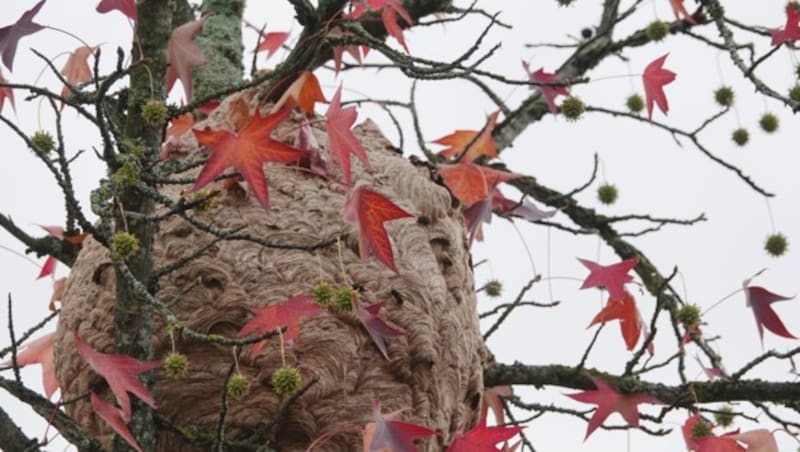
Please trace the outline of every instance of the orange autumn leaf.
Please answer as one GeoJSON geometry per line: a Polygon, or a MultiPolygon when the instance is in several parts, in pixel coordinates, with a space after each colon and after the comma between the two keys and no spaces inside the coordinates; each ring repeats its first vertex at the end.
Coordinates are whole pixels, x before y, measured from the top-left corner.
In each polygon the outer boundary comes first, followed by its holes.
{"type": "Polygon", "coordinates": [[[481,156],[486,156],[490,158],[497,157],[498,153],[492,135],[493,130],[496,124],[499,111],[497,111],[488,116],[486,124],[481,131],[471,130],[457,130],[451,134],[442,137],[432,142],[446,146],[447,148],[438,153],[446,158],[457,157],[464,153],[463,157],[466,161],[470,162],[481,156]]]}
{"type": "Polygon", "coordinates": [[[362,260],[366,261],[369,254],[374,254],[376,258],[385,264],[396,273],[398,272],[393,259],[392,247],[387,233],[384,227],[384,222],[414,216],[393,203],[386,197],[361,185],[357,184],[350,194],[344,206],[344,220],[351,224],[356,224],[358,228],[359,248],[362,260]]]}
{"type": "Polygon", "coordinates": [[[498,184],[519,177],[517,174],[496,170],[483,166],[465,162],[463,163],[438,165],[438,170],[443,179],[445,184],[453,194],[457,198],[465,205],[469,206],[488,197],[492,189],[498,184]]]}
{"type": "Polygon", "coordinates": [[[88,63],[89,56],[93,55],[95,49],[87,46],[81,46],[70,54],[64,67],[62,68],[61,73],[68,83],[63,87],[61,93],[62,97],[69,97],[71,90],[70,86],[74,87],[78,84],[92,80],[92,73],[88,63]]]}
{"type": "Polygon", "coordinates": [[[170,125],[166,132],[166,136],[167,140],[173,137],[177,139],[194,126],[195,122],[193,115],[190,113],[186,113],[174,118],[170,121],[170,125]]]}
{"type": "Polygon", "coordinates": [[[272,114],[284,107],[296,106],[302,111],[307,114],[314,114],[314,102],[320,102],[327,103],[322,91],[318,80],[311,71],[304,71],[289,87],[277,102],[271,111],[272,114]]]}
{"type": "Polygon", "coordinates": [[[226,130],[193,130],[198,142],[213,152],[198,176],[191,191],[195,191],[210,183],[226,169],[233,166],[247,182],[252,192],[265,209],[269,209],[268,187],[263,168],[263,162],[288,163],[295,162],[304,156],[304,152],[271,138],[271,132],[289,115],[290,111],[288,108],[264,117],[257,113],[237,134],[226,130]]]}
{"type": "Polygon", "coordinates": [[[642,331],[643,323],[634,299],[626,290],[622,298],[610,299],[606,305],[592,320],[588,328],[599,323],[604,323],[611,320],[619,320],[621,333],[626,344],[627,350],[632,350],[638,341],[642,331]]]}
{"type": "Polygon", "coordinates": [[[239,97],[228,105],[228,120],[231,124],[234,131],[239,131],[248,123],[251,117],[250,113],[249,106],[243,98],[239,97]]]}

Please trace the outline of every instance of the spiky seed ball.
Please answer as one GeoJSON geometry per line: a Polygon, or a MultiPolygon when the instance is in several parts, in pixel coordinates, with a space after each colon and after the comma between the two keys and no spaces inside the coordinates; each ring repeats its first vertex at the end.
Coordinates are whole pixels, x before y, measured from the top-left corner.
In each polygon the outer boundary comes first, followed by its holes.
{"type": "Polygon", "coordinates": [[[723,427],[728,427],[733,424],[734,416],[734,412],[732,407],[728,405],[724,405],[714,414],[715,422],[719,425],[723,427]]]}
{"type": "Polygon", "coordinates": [[[577,121],[582,115],[585,111],[585,105],[579,98],[575,97],[569,97],[563,101],[560,108],[562,114],[570,121],[577,121]]]}
{"type": "Polygon", "coordinates": [[[695,305],[691,304],[685,304],[680,308],[676,314],[677,319],[685,328],[689,329],[693,328],[699,324],[701,317],[701,313],[699,307],[695,305]]]}
{"type": "Polygon", "coordinates": [[[733,105],[734,100],[735,96],[733,89],[729,86],[722,86],[714,91],[714,98],[717,103],[721,106],[725,107],[729,107],[733,105]]]}
{"type": "Polygon", "coordinates": [[[193,210],[198,213],[206,213],[218,204],[217,197],[213,196],[211,190],[207,188],[202,188],[192,194],[190,198],[190,202],[195,203],[193,210]]]}
{"type": "Polygon", "coordinates": [[[168,115],[167,107],[163,101],[155,99],[151,99],[143,105],[141,114],[143,120],[147,126],[155,128],[161,127],[166,122],[168,115]]]}
{"type": "Polygon", "coordinates": [[[35,152],[39,153],[46,154],[53,150],[55,146],[54,140],[51,134],[47,131],[39,130],[34,133],[30,138],[32,143],[36,146],[35,152]]]}
{"type": "Polygon", "coordinates": [[[712,435],[712,429],[710,425],[706,422],[701,419],[694,424],[692,428],[691,435],[694,438],[699,438],[712,435]]]}
{"type": "Polygon", "coordinates": [[[759,120],[759,124],[762,130],[768,133],[773,133],[778,129],[779,123],[778,117],[772,113],[764,113],[759,120]]]}
{"type": "Polygon", "coordinates": [[[766,241],[764,247],[768,254],[774,257],[778,257],[784,255],[788,248],[788,241],[785,235],[781,233],[774,233],[769,236],[766,241]]]}
{"type": "Polygon", "coordinates": [[[581,35],[583,39],[588,39],[592,37],[594,33],[592,29],[587,27],[586,27],[581,30],[581,35]]]}
{"type": "Polygon", "coordinates": [[[163,366],[166,376],[172,379],[178,379],[184,377],[188,371],[189,360],[184,354],[176,352],[172,352],[166,356],[163,362],[163,366]]]}
{"type": "Polygon", "coordinates": [[[617,200],[618,196],[618,192],[617,188],[613,185],[608,183],[604,183],[598,188],[597,193],[598,198],[600,202],[607,205],[611,205],[617,200]]]}
{"type": "Polygon", "coordinates": [[[123,231],[119,231],[113,234],[109,242],[110,253],[113,261],[126,261],[135,256],[139,251],[140,246],[138,238],[131,234],[123,231]]]}
{"type": "Polygon", "coordinates": [[[353,300],[358,297],[358,292],[351,287],[344,286],[339,288],[333,293],[332,306],[335,309],[346,312],[352,311],[353,305],[353,300]]]}
{"type": "Polygon", "coordinates": [[[561,6],[570,6],[573,2],[573,0],[556,0],[560,7],[561,6]]]}
{"type": "Polygon", "coordinates": [[[795,76],[798,78],[800,78],[800,64],[797,64],[795,68],[795,76]]]}
{"type": "Polygon", "coordinates": [[[732,139],[737,145],[742,146],[746,145],[749,140],[749,132],[744,128],[737,128],[732,134],[732,139]]]}
{"type": "Polygon", "coordinates": [[[333,298],[335,291],[333,287],[326,283],[323,282],[316,285],[312,290],[312,297],[315,303],[323,307],[331,307],[333,304],[333,298]]]}
{"type": "Polygon", "coordinates": [[[249,392],[250,386],[250,382],[248,378],[239,373],[234,373],[231,377],[228,382],[227,388],[227,392],[230,397],[235,400],[240,400],[249,392]]]}
{"type": "Polygon", "coordinates": [[[492,279],[485,284],[485,291],[488,296],[493,297],[499,297],[502,293],[502,283],[496,279],[492,279]]]}
{"type": "Polygon", "coordinates": [[[800,101],[800,84],[795,84],[789,91],[789,98],[795,101],[800,101]]]}
{"type": "Polygon", "coordinates": [[[283,395],[290,395],[299,390],[302,382],[300,371],[296,367],[290,366],[284,366],[277,369],[273,374],[271,380],[271,384],[276,394],[283,395]]]}
{"type": "Polygon", "coordinates": [[[631,94],[626,100],[626,105],[629,111],[633,113],[637,113],[641,112],[644,108],[644,102],[642,98],[639,94],[631,94]]]}
{"type": "Polygon", "coordinates": [[[129,161],[117,169],[111,176],[111,180],[115,183],[124,187],[129,188],[136,186],[140,180],[140,175],[136,165],[129,161]]]}
{"type": "Polygon", "coordinates": [[[645,30],[645,34],[649,40],[654,41],[660,41],[664,39],[667,35],[669,31],[669,25],[663,21],[657,20],[649,24],[645,30]]]}

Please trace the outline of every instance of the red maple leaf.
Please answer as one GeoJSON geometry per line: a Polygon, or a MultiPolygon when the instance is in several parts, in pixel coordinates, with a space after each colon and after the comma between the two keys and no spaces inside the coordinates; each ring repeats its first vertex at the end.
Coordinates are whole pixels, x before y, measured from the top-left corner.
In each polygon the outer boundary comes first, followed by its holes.
{"type": "Polygon", "coordinates": [[[287,89],[281,97],[272,108],[271,113],[275,113],[281,108],[289,106],[293,107],[296,106],[303,112],[310,115],[314,115],[314,106],[315,102],[319,102],[328,103],[321,90],[319,82],[315,75],[309,71],[304,71],[287,89]]]}
{"type": "Polygon", "coordinates": [[[73,335],[75,345],[79,353],[96,373],[100,374],[107,382],[121,409],[121,416],[126,422],[130,420],[131,412],[131,405],[128,392],[135,395],[143,402],[153,408],[156,407],[153,397],[149,390],[137,379],[136,375],[160,367],[161,361],[141,361],[125,355],[113,354],[106,354],[95,351],[80,338],[76,331],[73,335]]]}
{"type": "Polygon", "coordinates": [[[41,30],[45,27],[32,21],[36,14],[37,14],[44,4],[46,0],[40,0],[34,7],[27,11],[15,22],[9,25],[0,28],[0,53],[4,65],[11,71],[13,71],[13,64],[15,55],[19,40],[23,37],[41,30]]]}
{"type": "Polygon", "coordinates": [[[467,206],[488,198],[492,190],[500,183],[519,177],[517,174],[496,170],[488,167],[467,162],[463,162],[455,164],[440,164],[437,169],[445,184],[456,198],[467,206]]]}
{"type": "MultiPolygon", "coordinates": [[[[555,115],[559,112],[555,102],[555,96],[560,95],[569,96],[570,94],[567,88],[562,85],[554,85],[558,80],[558,76],[554,73],[547,73],[541,68],[534,72],[531,72],[529,65],[526,61],[522,62],[523,67],[529,76],[530,81],[541,84],[538,88],[541,92],[546,102],[551,113],[555,115]]],[[[536,89],[533,85],[529,89],[536,89]]]]}
{"type": "MultiPolygon", "coordinates": [[[[49,399],[59,387],[55,374],[54,367],[54,337],[55,333],[53,332],[31,341],[25,345],[23,349],[19,351],[16,357],[16,364],[21,367],[32,364],[40,364],[42,367],[42,378],[45,394],[49,399]]],[[[13,361],[9,360],[0,364],[0,366],[11,366],[13,361]]]]}
{"type": "MultiPolygon", "coordinates": [[[[339,45],[333,47],[333,53],[335,73],[338,75],[342,65],[342,60],[344,53],[348,53],[357,63],[362,64],[362,53],[361,48],[357,45],[339,45]]],[[[348,36],[352,36],[352,33],[340,30],[339,28],[334,28],[329,32],[328,37],[333,38],[340,38],[348,36]]]]}
{"type": "MultiPolygon", "coordinates": [[[[296,338],[299,333],[299,319],[323,311],[309,295],[299,295],[282,302],[263,308],[251,308],[254,318],[247,322],[238,333],[239,338],[255,333],[259,335],[265,334],[277,328],[287,327],[283,337],[285,341],[291,341],[296,338]]],[[[250,349],[251,357],[255,357],[267,341],[261,341],[253,344],[250,349]]]]}
{"type": "Polygon", "coordinates": [[[3,108],[4,102],[6,98],[7,98],[15,112],[15,105],[12,88],[3,85],[9,82],[3,76],[0,72],[0,114],[3,108]]]}
{"type": "Polygon", "coordinates": [[[404,38],[402,29],[399,25],[397,19],[398,14],[404,21],[408,27],[413,23],[411,16],[398,0],[362,0],[360,1],[352,1],[353,11],[346,17],[351,20],[355,20],[361,17],[366,11],[365,6],[373,11],[382,11],[382,22],[389,35],[394,37],[403,47],[406,52],[410,53],[404,38]]]}
{"type": "Polygon", "coordinates": [[[101,0],[95,9],[99,13],[106,13],[114,10],[118,10],[132,20],[137,21],[137,10],[135,0],[101,0]]]}
{"type": "Polygon", "coordinates": [[[365,308],[358,308],[357,314],[362,324],[367,331],[374,343],[386,360],[389,359],[385,343],[385,339],[393,337],[397,337],[407,335],[407,332],[393,327],[385,322],[379,315],[380,309],[384,303],[380,302],[371,305],[365,308]]]}
{"type": "Polygon", "coordinates": [[[381,415],[380,401],[376,399],[373,405],[373,421],[366,425],[363,432],[363,450],[371,452],[414,452],[418,450],[414,444],[414,439],[437,435],[437,432],[420,425],[392,420],[400,413],[397,412],[385,415],[381,415]]]}
{"type": "Polygon", "coordinates": [[[790,1],[786,6],[786,21],[784,27],[780,29],[769,30],[772,38],[771,45],[779,45],[785,42],[791,42],[800,39],[800,9],[796,8],[790,1]]]}
{"type": "Polygon", "coordinates": [[[86,46],[81,46],[69,54],[67,61],[61,71],[67,83],[62,89],[61,96],[67,98],[72,91],[71,87],[76,87],[78,84],[92,80],[93,76],[88,63],[88,58],[94,54],[94,48],[86,46]]]}
{"type": "Polygon", "coordinates": [[[683,3],[684,0],[670,0],[671,7],[675,16],[676,20],[680,20],[682,16],[685,21],[691,24],[696,24],[696,23],[692,16],[687,11],[683,3]]]}
{"type": "Polygon", "coordinates": [[[350,152],[357,157],[368,171],[373,171],[368,159],[366,152],[359,141],[352,132],[351,128],[356,120],[357,114],[356,107],[352,106],[342,109],[340,101],[341,97],[341,85],[337,90],[326,113],[327,127],[330,154],[332,158],[339,161],[345,184],[348,188],[351,184],[351,175],[350,152]]]}
{"type": "Polygon", "coordinates": [[[69,235],[65,234],[63,227],[59,226],[53,226],[39,225],[40,227],[51,235],[68,243],[75,245],[80,245],[88,235],[87,233],[79,234],[73,232],[69,235]]]}
{"type": "Polygon", "coordinates": [[[361,185],[357,185],[352,189],[344,206],[344,221],[357,226],[359,239],[359,249],[362,260],[366,261],[367,257],[372,254],[396,273],[399,273],[394,263],[391,244],[383,223],[387,221],[414,216],[391,202],[388,198],[377,192],[368,189],[361,185]]]}
{"type": "Polygon", "coordinates": [[[478,425],[472,429],[464,433],[457,432],[446,452],[503,452],[496,447],[497,443],[508,440],[519,433],[525,427],[521,426],[504,426],[486,427],[486,416],[484,415],[480,420],[478,425]]]}
{"type": "Polygon", "coordinates": [[[797,339],[787,329],[781,320],[772,308],[771,304],[778,301],[782,301],[794,299],[794,297],[786,297],[773,293],[762,287],[758,286],[745,287],[746,301],[748,307],[752,308],[762,343],[763,345],[763,333],[764,328],[781,337],[797,339]]]}
{"type": "Polygon", "coordinates": [[[127,427],[123,412],[121,410],[102,399],[93,392],[91,392],[90,397],[91,404],[95,412],[105,421],[111,426],[114,431],[118,434],[132,447],[139,452],[143,451],[127,427]]]}
{"type": "Polygon", "coordinates": [[[270,138],[272,132],[290,113],[290,109],[286,108],[264,118],[257,112],[238,133],[232,133],[226,130],[213,131],[192,129],[199,143],[212,151],[212,153],[199,175],[191,191],[198,190],[212,181],[226,169],[232,166],[241,174],[258,200],[265,209],[269,209],[268,188],[263,169],[263,162],[289,163],[295,162],[305,155],[302,151],[270,138]]]}
{"type": "Polygon", "coordinates": [[[648,113],[648,119],[652,119],[652,115],[653,103],[655,102],[661,111],[666,115],[669,109],[667,99],[662,87],[674,81],[676,75],[674,72],[661,68],[665,60],[669,54],[665,54],[649,63],[642,74],[648,113]]]}
{"type": "Polygon", "coordinates": [[[36,279],[40,279],[53,274],[57,263],[57,260],[52,256],[48,255],[36,279]]]}
{"type": "Polygon", "coordinates": [[[608,291],[612,300],[622,298],[625,294],[624,284],[633,281],[633,277],[627,273],[638,264],[638,258],[634,257],[609,266],[600,265],[593,261],[577,258],[581,263],[590,270],[590,274],[585,279],[580,289],[583,289],[602,286],[608,291]]]}
{"type": "Polygon", "coordinates": [[[625,292],[622,298],[611,298],[606,305],[592,320],[588,328],[598,323],[604,323],[611,320],[619,320],[621,333],[626,344],[627,350],[632,350],[638,341],[644,325],[633,297],[629,293],[625,292]]]}
{"type": "Polygon", "coordinates": [[[599,377],[589,376],[597,389],[574,394],[570,394],[566,396],[583,403],[594,404],[598,406],[588,423],[587,431],[584,441],[599,427],[609,415],[615,412],[619,413],[631,427],[639,427],[638,403],[661,404],[659,400],[652,396],[642,392],[625,394],[619,392],[599,377]]]}
{"type": "Polygon", "coordinates": [[[260,42],[255,52],[267,51],[267,60],[285,43],[289,36],[289,32],[270,32],[261,34],[260,38],[260,42]]]}
{"type": "Polygon", "coordinates": [[[205,63],[206,59],[202,51],[193,41],[195,37],[201,30],[209,15],[204,15],[200,19],[188,22],[174,29],[169,39],[167,59],[169,66],[167,70],[167,81],[166,90],[168,94],[174,85],[175,81],[179,78],[183,86],[187,101],[192,101],[192,66],[200,65],[205,63]]]}
{"type": "Polygon", "coordinates": [[[493,159],[499,155],[492,135],[499,114],[499,110],[487,116],[487,122],[481,131],[471,130],[457,130],[450,134],[434,140],[433,143],[449,146],[438,153],[445,158],[457,157],[461,157],[463,153],[463,159],[467,162],[473,161],[481,156],[486,156],[493,159]]]}
{"type": "Polygon", "coordinates": [[[744,452],[746,449],[739,445],[733,437],[724,435],[718,436],[712,434],[700,437],[694,437],[692,433],[697,422],[706,422],[701,419],[700,414],[695,414],[686,420],[682,428],[682,433],[688,449],[691,452],[744,452]]]}

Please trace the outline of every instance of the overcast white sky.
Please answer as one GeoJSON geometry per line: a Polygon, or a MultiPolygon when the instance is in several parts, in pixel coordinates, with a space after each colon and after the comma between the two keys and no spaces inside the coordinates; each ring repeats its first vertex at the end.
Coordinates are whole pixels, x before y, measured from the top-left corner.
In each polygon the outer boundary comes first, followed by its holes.
{"type": "MultiPolygon", "coordinates": [[[[735,86],[736,110],[711,126],[701,139],[713,153],[743,168],[756,182],[778,195],[770,201],[777,229],[789,236],[789,254],[776,260],[763,252],[763,242],[772,229],[765,200],[730,172],[710,161],[688,142],[679,147],[669,134],[645,124],[591,114],[574,124],[550,115],[531,127],[501,157],[515,171],[536,176],[540,182],[565,192],[585,182],[591,173],[593,152],[601,155],[602,176],[620,189],[619,203],[609,208],[595,200],[596,185],[577,197],[583,203],[607,214],[646,213],[659,217],[691,218],[704,211],[710,221],[693,227],[667,227],[661,232],[632,240],[665,274],[679,266],[688,301],[708,308],[760,269],[769,268],[755,283],[783,295],[799,293],[800,256],[794,246],[800,235],[798,129],[795,116],[775,101],[761,99],[739,75],[724,54],[690,39],[672,36],[660,43],[624,53],[630,64],[610,57],[589,74],[593,81],[572,90],[588,104],[623,110],[626,96],[642,90],[640,75],[647,63],[669,51],[665,66],[679,75],[666,89],[670,104],[669,117],[654,111],[654,119],[691,130],[717,110],[711,92],[723,83],[735,86]],[[775,113],[782,121],[778,134],[761,133],[756,121],[765,110],[775,113]],[[740,125],[750,130],[751,142],[744,148],[734,147],[729,134],[740,125]]],[[[522,309],[488,342],[500,362],[577,364],[595,329],[585,329],[602,305],[597,291],[579,291],[580,281],[557,277],[584,278],[586,273],[576,256],[613,264],[619,259],[595,237],[578,237],[537,226],[518,224],[522,237],[501,218],[485,231],[486,243],[474,246],[474,260],[489,259],[475,274],[478,286],[493,276],[503,281],[507,301],[534,274],[522,247],[529,249],[538,272],[555,278],[537,285],[528,297],[539,301],[562,300],[558,309],[522,309]]],[[[483,67],[516,78],[525,77],[520,60],[553,72],[570,50],[528,49],[523,43],[568,42],[585,27],[597,24],[600,1],[578,0],[572,8],[557,8],[555,0],[530,2],[495,0],[479,2],[490,11],[503,11],[500,18],[516,26],[511,30],[496,29],[486,40],[486,48],[501,41],[502,47],[483,67]]],[[[5,163],[0,170],[0,210],[34,235],[43,234],[36,225],[60,224],[64,211],[59,189],[36,158],[5,127],[0,127],[5,163]]],[[[585,423],[571,417],[550,414],[530,423],[526,431],[538,451],[578,450],[587,451],[629,450],[674,451],[684,448],[678,425],[688,416],[684,411],[667,417],[673,432],[664,438],[653,438],[641,432],[598,431],[584,443],[585,423]]],[[[430,141],[459,129],[478,129],[494,106],[480,91],[465,82],[423,82],[416,95],[425,138],[430,141]]],[[[36,21],[71,31],[92,45],[101,44],[104,54],[101,67],[111,67],[117,45],[128,51],[132,28],[121,14],[96,15],[94,0],[48,0],[36,21]]],[[[741,292],[705,315],[707,335],[722,335],[714,344],[732,371],[762,351],[752,316],[741,292]]],[[[15,330],[22,331],[47,314],[51,280],[34,281],[38,267],[9,252],[0,250],[0,297],[13,296],[15,330]]],[[[58,68],[80,43],[50,29],[22,40],[11,76],[5,67],[2,74],[14,82],[36,83],[60,91],[58,81],[29,49],[34,48],[53,58],[58,68]]],[[[457,23],[408,31],[407,38],[412,55],[447,60],[463,52],[486,21],[476,18],[457,23]]],[[[409,83],[395,72],[344,73],[336,80],[328,70],[318,70],[327,97],[343,82],[344,96],[407,100],[409,83]]],[[[65,132],[69,150],[88,149],[75,165],[75,177],[84,206],[103,169],[91,154],[97,135],[68,111],[65,132]]],[[[778,28],[784,24],[784,0],[768,0],[760,2],[726,2],[731,16],[751,24],[778,28]]],[[[618,372],[628,358],[616,322],[604,329],[587,365],[618,372]]],[[[268,23],[267,31],[299,31],[287,1],[252,2],[245,16],[254,24],[268,23]]],[[[24,102],[24,92],[16,91],[17,116],[7,107],[2,111],[27,132],[50,128],[52,115],[39,101],[24,102]]],[[[792,86],[796,57],[785,47],[759,68],[758,75],[781,92],[792,86]]],[[[645,1],[633,17],[618,27],[617,38],[656,19],[672,20],[668,0],[645,1]]],[[[1,405],[28,427],[28,434],[42,436],[45,423],[2,393],[1,405]]],[[[590,409],[561,395],[571,390],[518,391],[526,400],[590,409]]],[[[800,303],[792,301],[774,305],[790,331],[800,335],[800,303]]],[[[785,363],[770,363],[750,376],[779,380],[793,380],[785,363]]],[[[13,22],[34,1],[15,1],[2,4],[0,26],[13,22]]],[[[373,117],[390,137],[397,138],[389,118],[377,108],[363,108],[359,119],[373,117]]],[[[497,91],[513,109],[529,93],[525,88],[497,87],[497,91]]],[[[673,338],[656,339],[656,362],[676,352],[673,338]]],[[[766,333],[763,349],[785,350],[798,344],[766,333]]],[[[418,152],[406,113],[398,112],[407,127],[405,153],[418,152]]],[[[638,306],[646,319],[653,313],[653,297],[637,294],[638,306]]],[[[39,367],[23,371],[26,379],[33,388],[40,388],[39,367]]],[[[21,252],[25,250],[6,233],[0,231],[0,245],[21,252]]],[[[795,450],[797,442],[779,433],[781,450],[795,450]]],[[[768,37],[753,38],[759,54],[769,49],[768,37]]],[[[675,384],[675,371],[651,376],[675,384]]],[[[688,374],[703,379],[699,367],[689,361],[688,374]]],[[[716,39],[713,26],[705,26],[702,34],[716,39]]],[[[256,38],[248,32],[245,45],[251,50],[256,38]]],[[[481,311],[499,301],[481,299],[481,311]]],[[[7,315],[0,315],[0,331],[6,331],[7,315]]],[[[740,409],[756,417],[759,412],[743,404],[740,409]]],[[[612,414],[609,423],[619,425],[623,420],[612,414]]],[[[266,66],[286,56],[281,50],[266,66]]],[[[68,274],[62,265],[56,275],[68,274]]],[[[746,431],[754,424],[739,424],[746,431]]],[[[562,214],[554,219],[568,222],[562,214]]]]}

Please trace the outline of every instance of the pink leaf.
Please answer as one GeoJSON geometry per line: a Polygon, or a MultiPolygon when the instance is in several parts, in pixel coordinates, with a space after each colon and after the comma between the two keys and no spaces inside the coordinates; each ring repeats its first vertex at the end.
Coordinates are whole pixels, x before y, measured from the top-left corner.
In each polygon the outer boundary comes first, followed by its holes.
{"type": "Polygon", "coordinates": [[[598,428],[609,415],[615,412],[619,413],[631,427],[639,427],[639,421],[638,404],[642,403],[657,404],[661,403],[658,399],[645,393],[639,393],[623,394],[618,392],[611,386],[599,377],[589,376],[597,389],[574,394],[566,395],[569,397],[580,402],[599,405],[589,421],[586,435],[584,440],[589,437],[594,430],[598,428]]]}
{"type": "MultiPolygon", "coordinates": [[[[541,68],[534,72],[530,72],[529,64],[525,61],[522,62],[523,67],[528,74],[530,81],[542,84],[538,88],[545,99],[551,113],[555,115],[558,113],[558,108],[555,103],[555,96],[560,95],[569,96],[570,94],[567,88],[562,85],[553,85],[553,83],[558,81],[558,76],[554,73],[547,73],[541,68]]],[[[535,86],[530,86],[530,89],[535,89],[535,86]]]]}
{"type": "MultiPolygon", "coordinates": [[[[5,99],[8,99],[11,105],[13,110],[15,111],[15,103],[12,88],[3,86],[0,86],[0,114],[2,111],[5,99]]],[[[3,76],[0,72],[0,85],[10,83],[3,76]]]]}
{"type": "Polygon", "coordinates": [[[447,450],[447,452],[503,452],[496,447],[497,443],[509,440],[520,432],[525,427],[521,426],[504,426],[486,427],[486,417],[483,416],[476,427],[464,433],[456,433],[453,440],[447,450]]]}
{"type": "Polygon", "coordinates": [[[655,102],[661,111],[666,115],[669,109],[667,99],[662,87],[674,81],[676,74],[668,70],[661,68],[668,55],[667,53],[648,64],[643,73],[643,81],[648,112],[648,118],[652,120],[652,115],[653,103],[655,102]]]}
{"type": "Polygon", "coordinates": [[[366,188],[359,182],[350,192],[345,204],[343,217],[345,222],[357,225],[358,231],[360,256],[364,262],[371,254],[396,273],[399,273],[394,263],[392,246],[384,226],[384,222],[414,216],[393,203],[386,197],[379,193],[366,188]]]}
{"type": "Polygon", "coordinates": [[[169,40],[167,60],[169,64],[167,71],[167,81],[166,90],[168,94],[177,79],[180,79],[184,89],[187,101],[192,101],[192,66],[200,65],[205,63],[206,59],[200,48],[192,41],[201,30],[209,15],[205,15],[197,20],[188,22],[174,29],[169,40]]]}
{"type": "Polygon", "coordinates": [[[305,117],[301,123],[298,133],[298,146],[300,150],[306,152],[306,156],[300,161],[305,165],[307,159],[307,166],[311,172],[322,177],[327,177],[328,169],[327,162],[320,151],[320,147],[311,129],[310,123],[305,117]]]}
{"type": "Polygon", "coordinates": [[[386,360],[388,356],[385,343],[385,339],[393,337],[403,336],[408,334],[407,332],[393,327],[386,323],[379,315],[379,311],[384,303],[380,302],[371,305],[365,308],[359,308],[357,314],[360,320],[375,344],[386,360]]]}
{"type": "Polygon", "coordinates": [[[800,39],[800,9],[796,8],[790,1],[786,6],[786,21],[784,27],[780,29],[769,30],[772,38],[771,45],[779,45],[785,42],[793,42],[800,39]]]}
{"type": "Polygon", "coordinates": [[[105,421],[111,426],[114,431],[118,434],[132,447],[139,452],[143,451],[127,427],[123,412],[119,409],[103,400],[92,391],[90,395],[91,404],[95,412],[105,421]]]}
{"type": "Polygon", "coordinates": [[[351,153],[357,157],[368,171],[373,171],[365,151],[359,141],[352,132],[351,128],[356,120],[357,114],[356,108],[353,106],[341,109],[341,85],[332,98],[331,103],[326,114],[330,154],[333,159],[339,161],[345,184],[349,187],[351,183],[351,170],[350,157],[351,153]]]}
{"type": "MultiPolygon", "coordinates": [[[[255,308],[250,310],[255,316],[239,330],[238,336],[243,337],[254,333],[260,335],[265,334],[277,328],[287,328],[283,335],[284,341],[292,341],[299,333],[299,323],[301,318],[323,311],[320,307],[314,303],[313,299],[307,295],[299,295],[282,302],[263,308],[255,308]]],[[[251,357],[255,357],[264,345],[265,340],[252,344],[250,351],[251,357]]]]}
{"type": "Polygon", "coordinates": [[[683,3],[684,0],[670,0],[671,7],[675,16],[676,20],[680,20],[682,16],[686,22],[694,25],[696,23],[691,15],[687,11],[683,3]]]}
{"type": "Polygon", "coordinates": [[[99,13],[106,13],[115,10],[119,11],[125,15],[133,21],[137,21],[137,9],[135,0],[101,0],[95,9],[99,13]]]}
{"type": "Polygon", "coordinates": [[[52,256],[48,256],[45,261],[45,262],[41,268],[41,270],[36,279],[40,279],[53,274],[57,263],[57,260],[52,256]]]}
{"type": "Polygon", "coordinates": [[[80,355],[85,359],[92,369],[104,378],[107,382],[118,403],[122,409],[122,417],[126,422],[130,420],[131,406],[128,392],[134,394],[143,402],[153,408],[156,407],[153,397],[149,390],[137,379],[136,375],[151,370],[160,366],[160,361],[141,361],[125,355],[115,354],[106,354],[95,351],[81,339],[76,331],[73,335],[75,345],[80,355]]]}
{"type": "Polygon", "coordinates": [[[775,302],[794,299],[794,297],[786,297],[773,293],[762,287],[756,286],[745,287],[746,301],[747,305],[753,310],[760,337],[763,344],[763,332],[764,328],[779,336],[796,339],[787,329],[781,320],[770,305],[775,302]]]}
{"type": "Polygon", "coordinates": [[[600,265],[593,261],[582,259],[578,259],[582,264],[590,270],[590,274],[586,277],[580,289],[584,289],[601,286],[607,289],[611,299],[621,299],[625,294],[624,285],[629,282],[633,281],[633,277],[627,274],[639,263],[636,257],[611,265],[607,266],[600,265]]]}
{"type": "Polygon", "coordinates": [[[385,416],[381,414],[380,401],[376,399],[373,406],[373,417],[374,421],[367,424],[364,430],[364,450],[371,452],[414,452],[418,450],[414,444],[414,439],[437,435],[436,431],[432,430],[420,425],[399,421],[391,420],[397,413],[390,414],[385,416]]]}
{"type": "Polygon", "coordinates": [[[36,14],[37,14],[44,4],[46,0],[40,0],[34,7],[27,11],[15,22],[9,25],[0,28],[0,53],[4,65],[11,71],[13,71],[13,64],[15,55],[19,40],[23,37],[41,30],[45,27],[32,21],[36,14]]]}
{"type": "MultiPolygon", "coordinates": [[[[40,364],[42,367],[42,378],[45,394],[49,399],[59,386],[55,375],[53,358],[54,344],[54,337],[55,333],[53,332],[31,341],[25,345],[23,349],[17,354],[17,365],[21,367],[32,364],[40,364]]],[[[11,366],[13,361],[9,360],[4,362],[0,365],[5,366],[11,366]]]]}
{"type": "Polygon", "coordinates": [[[747,445],[747,452],[780,452],[772,432],[766,429],[758,429],[727,436],[747,445]]]}

